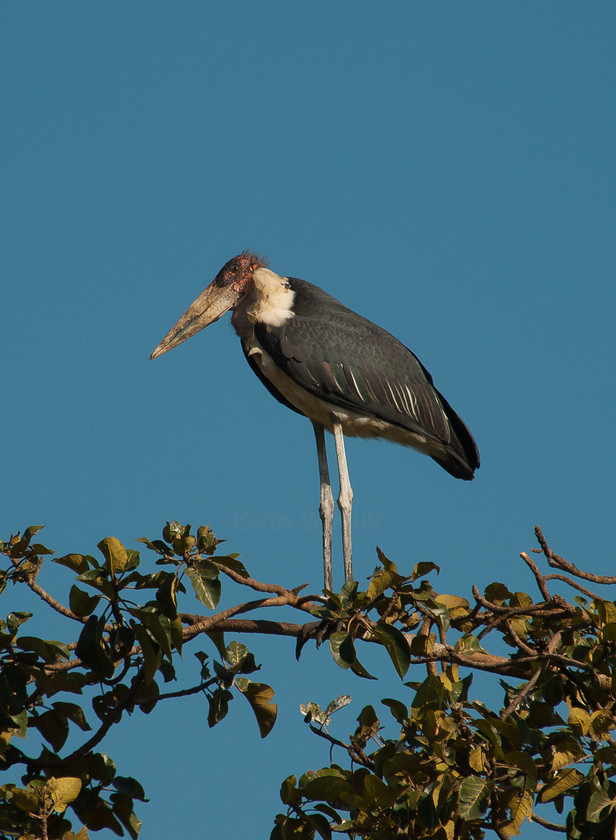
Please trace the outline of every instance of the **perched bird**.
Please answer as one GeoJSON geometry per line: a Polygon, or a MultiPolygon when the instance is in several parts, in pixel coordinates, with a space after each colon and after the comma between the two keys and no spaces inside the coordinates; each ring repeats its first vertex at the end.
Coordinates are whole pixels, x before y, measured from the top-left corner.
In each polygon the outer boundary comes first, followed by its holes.
{"type": "Polygon", "coordinates": [[[243,252],[226,263],[216,276],[154,350],[150,359],[160,356],[232,310],[231,323],[240,338],[244,355],[255,374],[277,401],[312,420],[316,439],[321,489],[319,510],[323,525],[323,557],[326,588],[332,589],[331,545],[334,504],[329,478],[324,433],[325,428],[334,435],[340,480],[338,504],[341,511],[345,580],[352,580],[351,521],[352,492],[348,474],[343,436],[386,439],[424,452],[454,477],[470,481],[480,464],[479,451],[468,428],[435,387],[431,376],[413,353],[388,332],[344,306],[329,294],[308,282],[292,277],[281,277],[268,268],[266,262],[251,252],[243,252]]]}

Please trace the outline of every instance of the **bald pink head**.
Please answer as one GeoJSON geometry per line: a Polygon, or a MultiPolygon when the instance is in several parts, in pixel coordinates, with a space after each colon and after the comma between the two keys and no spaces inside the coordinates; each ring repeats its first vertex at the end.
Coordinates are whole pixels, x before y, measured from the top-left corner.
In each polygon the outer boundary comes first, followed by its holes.
{"type": "Polygon", "coordinates": [[[266,266],[265,260],[248,251],[245,251],[228,261],[218,273],[216,277],[198,298],[194,302],[169,332],[152,353],[151,358],[156,358],[184,341],[218,319],[226,312],[233,309],[249,290],[253,282],[254,270],[266,266]]]}
{"type": "Polygon", "coordinates": [[[265,260],[249,251],[244,251],[227,262],[221,269],[214,280],[212,284],[221,287],[231,285],[239,294],[243,294],[252,282],[254,272],[257,268],[266,267],[267,264],[265,260]]]}

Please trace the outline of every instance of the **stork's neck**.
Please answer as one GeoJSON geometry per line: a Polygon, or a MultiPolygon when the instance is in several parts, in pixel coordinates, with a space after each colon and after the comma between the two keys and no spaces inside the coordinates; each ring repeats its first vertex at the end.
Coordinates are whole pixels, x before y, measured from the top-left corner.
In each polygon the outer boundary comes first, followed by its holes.
{"type": "Polygon", "coordinates": [[[241,338],[245,338],[250,334],[255,323],[260,323],[275,327],[280,327],[288,320],[294,316],[293,305],[295,295],[286,277],[281,277],[267,268],[261,267],[254,271],[252,289],[235,308],[232,318],[232,324],[236,332],[241,338]]]}

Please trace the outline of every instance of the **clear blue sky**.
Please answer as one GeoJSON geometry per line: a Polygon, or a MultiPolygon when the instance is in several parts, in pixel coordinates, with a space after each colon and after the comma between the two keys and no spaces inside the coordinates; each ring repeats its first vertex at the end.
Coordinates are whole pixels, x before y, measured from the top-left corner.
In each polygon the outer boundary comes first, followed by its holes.
{"type": "MultiPolygon", "coordinates": [[[[355,495],[354,560],[359,580],[372,571],[377,544],[405,571],[420,559],[441,564],[440,590],[465,594],[496,579],[530,592],[531,583],[517,554],[534,546],[533,525],[541,524],[554,549],[582,567],[613,572],[615,291],[614,271],[616,10],[613,3],[495,2],[177,3],[136,1],[129,3],[3,3],[0,12],[2,140],[1,196],[3,456],[0,536],[45,522],[44,540],[58,551],[92,552],[102,536],[157,537],[166,518],[211,526],[262,580],[321,585],[317,466],[311,425],[275,402],[250,372],[227,319],[155,362],[147,361],[152,349],[228,258],[247,248],[269,256],[273,270],[310,280],[392,332],[417,353],[477,438],[483,464],[474,483],[457,482],[422,455],[384,443],[349,441],[347,451],[355,495]]],[[[211,732],[197,700],[133,718],[133,726],[104,744],[124,775],[139,776],[153,802],[139,808],[148,840],[175,836],[179,819],[187,837],[268,837],[283,778],[327,763],[327,751],[303,726],[297,705],[349,692],[354,703],[339,714],[338,733],[346,736],[363,704],[407,692],[385,662],[382,682],[369,685],[335,668],[326,650],[308,650],[298,666],[290,642],[254,639],[252,648],[280,704],[280,724],[263,744],[247,706],[237,699],[229,719],[211,732]]]]}

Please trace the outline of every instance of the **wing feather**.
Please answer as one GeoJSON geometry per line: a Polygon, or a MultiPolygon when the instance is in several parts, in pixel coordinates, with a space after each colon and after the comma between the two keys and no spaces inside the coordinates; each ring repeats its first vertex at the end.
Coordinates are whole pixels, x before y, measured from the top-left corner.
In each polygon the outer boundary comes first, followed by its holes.
{"type": "Polygon", "coordinates": [[[296,278],[287,278],[295,294],[294,316],[278,327],[255,323],[255,337],[280,368],[300,387],[338,407],[367,415],[440,442],[452,450],[471,472],[479,465],[479,456],[473,439],[463,422],[434,387],[432,378],[415,355],[391,334],[350,310],[320,289],[296,278]]]}

